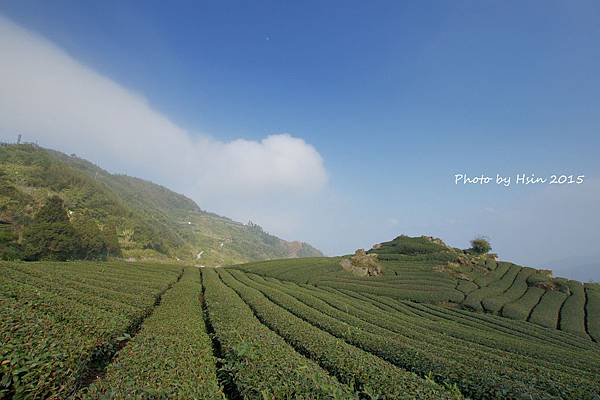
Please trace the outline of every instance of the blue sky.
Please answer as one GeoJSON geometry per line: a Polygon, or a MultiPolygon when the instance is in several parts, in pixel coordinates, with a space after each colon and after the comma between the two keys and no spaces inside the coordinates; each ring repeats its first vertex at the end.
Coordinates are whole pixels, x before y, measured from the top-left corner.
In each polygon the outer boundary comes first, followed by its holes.
{"type": "MultiPolygon", "coordinates": [[[[247,198],[219,188],[210,196],[199,194],[182,180],[87,149],[83,144],[72,147],[110,170],[127,172],[152,179],[194,197],[205,208],[242,220],[253,218],[275,234],[309,241],[330,254],[345,253],[403,233],[436,235],[464,248],[475,234],[487,234],[502,258],[537,265],[577,255],[595,257],[600,195],[598,183],[600,138],[600,3],[593,1],[508,1],[270,2],[52,1],[5,0],[0,5],[0,13],[18,26],[50,42],[83,65],[145,99],[153,109],[190,134],[227,143],[240,139],[258,143],[270,134],[287,133],[313,147],[321,157],[327,179],[309,190],[291,193],[278,186],[265,191],[269,196],[247,198]],[[586,174],[584,185],[564,187],[467,187],[454,185],[454,173],[472,174],[586,174]]],[[[41,141],[62,150],[65,143],[48,137],[41,141]]]]}

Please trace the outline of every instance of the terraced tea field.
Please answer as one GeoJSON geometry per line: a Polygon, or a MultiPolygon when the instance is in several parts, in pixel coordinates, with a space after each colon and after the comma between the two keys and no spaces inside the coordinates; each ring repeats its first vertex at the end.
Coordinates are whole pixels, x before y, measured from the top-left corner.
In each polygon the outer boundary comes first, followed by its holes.
{"type": "Polygon", "coordinates": [[[361,279],[339,268],[339,258],[280,260],[218,269],[127,263],[0,263],[0,398],[37,399],[49,398],[100,399],[414,399],[595,399],[600,392],[600,346],[589,333],[598,328],[598,289],[572,283],[569,294],[547,288],[534,305],[528,318],[538,323],[504,318],[502,313],[515,294],[506,295],[507,300],[491,300],[505,293],[534,287],[526,280],[536,273],[513,265],[493,267],[472,282],[439,269],[439,262],[412,255],[412,261],[401,257],[384,262],[385,274],[361,279]],[[490,313],[476,312],[458,307],[469,299],[490,313]],[[557,302],[561,302],[558,325],[548,328],[550,321],[557,302]],[[470,295],[487,287],[497,295],[470,295]],[[559,330],[562,325],[579,328],[571,333],[559,330]],[[469,292],[466,282],[479,286],[469,292]]]}
{"type": "MultiPolygon", "coordinates": [[[[280,281],[234,270],[220,270],[219,275],[223,283],[237,292],[255,312],[260,320],[295,346],[299,352],[307,352],[305,348],[317,336],[307,335],[303,339],[293,325],[307,324],[324,332],[352,347],[379,358],[400,369],[415,374],[408,382],[412,383],[415,376],[435,381],[442,387],[458,389],[462,394],[470,398],[592,398],[600,388],[600,362],[600,347],[587,339],[523,322],[401,300],[368,296],[355,292],[280,281]],[[273,315],[283,314],[278,321],[273,315]]],[[[362,382],[354,376],[354,382],[370,384],[372,393],[385,393],[386,385],[377,386],[368,380],[362,382]]],[[[313,353],[314,358],[324,360],[322,366],[328,369],[327,356],[318,350],[313,353]]],[[[335,367],[328,370],[335,375],[335,367]]],[[[420,392],[411,392],[413,397],[420,392]]]]}
{"type": "Polygon", "coordinates": [[[99,264],[87,263],[0,263],[0,324],[1,364],[0,398],[45,398],[53,396],[63,398],[73,394],[81,387],[85,386],[115,353],[136,333],[143,322],[155,309],[164,294],[180,281],[183,271],[180,267],[107,263],[99,264]]]}
{"type": "Polygon", "coordinates": [[[349,274],[340,267],[341,257],[278,260],[250,263],[235,267],[241,270],[267,277],[342,291],[358,292],[365,295],[441,305],[500,316],[512,319],[531,322],[545,327],[562,330],[596,342],[600,340],[600,325],[597,318],[600,313],[600,285],[552,277],[547,272],[491,259],[479,260],[475,263],[460,265],[454,262],[456,255],[451,252],[443,251],[438,253],[414,255],[392,254],[385,253],[380,257],[384,275],[365,278],[349,274]]]}

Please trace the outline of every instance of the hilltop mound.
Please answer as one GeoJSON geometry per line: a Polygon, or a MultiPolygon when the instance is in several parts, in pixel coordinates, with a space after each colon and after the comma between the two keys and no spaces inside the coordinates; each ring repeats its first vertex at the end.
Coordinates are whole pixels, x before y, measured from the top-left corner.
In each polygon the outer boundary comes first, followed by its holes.
{"type": "Polygon", "coordinates": [[[289,242],[267,233],[257,224],[243,224],[203,210],[192,200],[154,183],[129,176],[112,174],[89,162],[74,155],[69,155],[30,144],[2,145],[0,149],[0,258],[19,258],[19,246],[24,228],[32,223],[33,218],[49,196],[56,195],[62,198],[70,217],[84,216],[96,222],[98,226],[115,225],[124,258],[147,259],[177,259],[191,261],[204,265],[219,265],[265,259],[323,255],[318,250],[303,242],[289,242]]]}
{"type": "Polygon", "coordinates": [[[384,254],[412,255],[429,254],[452,251],[453,249],[448,246],[440,239],[427,236],[415,237],[410,237],[405,235],[401,235],[390,241],[381,243],[373,246],[369,253],[384,254]]]}

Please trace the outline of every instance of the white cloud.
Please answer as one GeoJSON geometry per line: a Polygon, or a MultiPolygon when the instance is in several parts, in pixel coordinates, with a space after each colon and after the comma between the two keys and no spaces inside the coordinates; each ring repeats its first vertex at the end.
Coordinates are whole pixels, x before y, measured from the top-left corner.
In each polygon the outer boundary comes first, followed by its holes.
{"type": "Polygon", "coordinates": [[[76,153],[116,172],[124,172],[156,180],[192,195],[205,207],[203,199],[216,199],[221,195],[263,196],[314,192],[326,185],[327,177],[322,158],[315,148],[301,139],[288,134],[273,134],[259,141],[239,139],[225,143],[206,136],[192,135],[151,107],[147,100],[87,67],[47,40],[20,27],[0,15],[0,138],[11,139],[21,132],[26,140],[37,140],[42,145],[76,153]]]}
{"type": "Polygon", "coordinates": [[[205,152],[205,158],[207,162],[202,171],[198,171],[198,178],[199,182],[222,193],[234,191],[249,194],[261,193],[265,195],[274,194],[271,192],[282,190],[295,192],[314,189],[322,187],[327,178],[321,157],[317,151],[303,140],[287,134],[269,135],[259,142],[239,139],[227,143],[215,142],[206,142],[200,146],[205,152]]]}

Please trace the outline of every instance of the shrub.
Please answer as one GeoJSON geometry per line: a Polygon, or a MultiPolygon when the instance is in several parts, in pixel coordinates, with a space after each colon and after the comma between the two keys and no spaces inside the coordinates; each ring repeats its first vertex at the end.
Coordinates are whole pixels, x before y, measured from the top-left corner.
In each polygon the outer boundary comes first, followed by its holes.
{"type": "Polygon", "coordinates": [[[83,399],[126,398],[160,398],[223,399],[217,380],[210,337],[205,328],[201,309],[198,299],[200,292],[200,275],[196,269],[187,268],[178,282],[162,296],[160,304],[144,322],[139,332],[119,353],[106,370],[106,374],[79,394],[83,399]]]}
{"type": "Polygon", "coordinates": [[[470,241],[471,245],[470,251],[476,254],[485,254],[489,252],[492,248],[490,243],[488,239],[484,237],[478,237],[470,241]]]}

